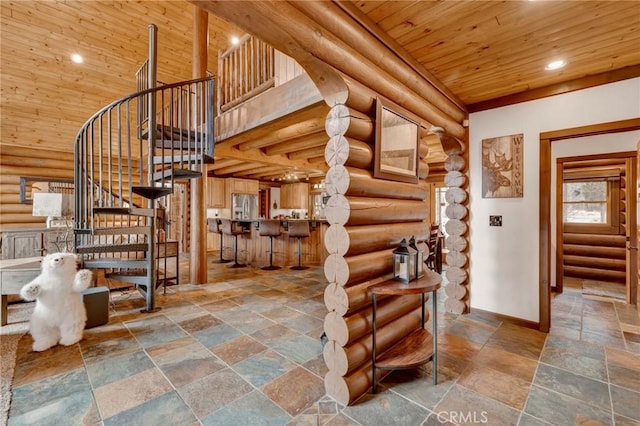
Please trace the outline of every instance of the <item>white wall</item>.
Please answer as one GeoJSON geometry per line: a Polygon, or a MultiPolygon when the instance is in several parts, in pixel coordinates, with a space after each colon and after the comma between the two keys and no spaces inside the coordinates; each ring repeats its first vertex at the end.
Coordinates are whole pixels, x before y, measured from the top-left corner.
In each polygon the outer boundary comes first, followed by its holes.
{"type": "Polygon", "coordinates": [[[470,142],[469,146],[470,216],[470,307],[533,321],[539,321],[539,136],[544,132],[640,117],[640,78],[636,78],[543,99],[470,114],[469,121],[470,142]],[[510,135],[524,133],[524,197],[507,199],[483,199],[481,191],[481,139],[510,135]],[[489,227],[489,215],[502,215],[503,227],[489,227]]]}

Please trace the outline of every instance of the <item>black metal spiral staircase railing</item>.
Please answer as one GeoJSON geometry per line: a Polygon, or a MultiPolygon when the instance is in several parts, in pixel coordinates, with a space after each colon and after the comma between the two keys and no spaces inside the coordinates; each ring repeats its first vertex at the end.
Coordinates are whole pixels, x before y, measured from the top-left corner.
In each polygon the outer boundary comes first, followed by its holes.
{"type": "MultiPolygon", "coordinates": [[[[80,129],[75,141],[75,205],[74,228],[76,253],[82,255],[83,267],[105,269],[106,278],[131,282],[146,296],[146,312],[155,310],[154,296],[157,285],[157,231],[165,227],[163,197],[171,194],[176,181],[202,177],[205,163],[213,162],[214,142],[213,133],[214,82],[211,77],[144,89],[113,102],[94,114],[80,129]]],[[[150,58],[139,71],[138,85],[149,85],[144,81],[155,82],[155,25],[150,27],[150,58]]]]}

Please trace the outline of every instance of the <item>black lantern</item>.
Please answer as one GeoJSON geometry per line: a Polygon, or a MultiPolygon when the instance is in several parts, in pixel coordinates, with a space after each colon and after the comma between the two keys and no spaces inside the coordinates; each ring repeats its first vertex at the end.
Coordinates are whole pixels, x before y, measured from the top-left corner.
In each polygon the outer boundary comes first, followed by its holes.
{"type": "Polygon", "coordinates": [[[405,282],[408,282],[416,278],[416,268],[415,263],[417,259],[417,251],[407,245],[406,239],[402,239],[400,246],[393,251],[393,279],[405,282]]]}
{"type": "Polygon", "coordinates": [[[409,247],[416,251],[415,272],[415,278],[421,278],[424,274],[424,252],[421,248],[416,245],[416,241],[413,235],[409,241],[409,247]]]}

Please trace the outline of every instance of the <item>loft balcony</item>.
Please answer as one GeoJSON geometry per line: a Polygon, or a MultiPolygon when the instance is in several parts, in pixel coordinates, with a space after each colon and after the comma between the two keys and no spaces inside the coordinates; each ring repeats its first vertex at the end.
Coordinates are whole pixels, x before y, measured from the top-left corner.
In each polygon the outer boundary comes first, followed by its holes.
{"type": "MultiPolygon", "coordinates": [[[[217,88],[217,113],[215,121],[216,162],[223,167],[245,164],[247,170],[277,166],[265,170],[265,174],[250,176],[255,179],[268,179],[289,170],[301,170],[307,177],[322,176],[326,168],[324,161],[324,146],[329,138],[324,131],[324,123],[329,109],[317,88],[303,69],[296,61],[251,35],[245,35],[237,45],[219,55],[219,72],[217,88]]],[[[246,176],[243,171],[235,172],[232,176],[246,176]]],[[[215,164],[210,176],[222,176],[215,173],[215,164]]]]}

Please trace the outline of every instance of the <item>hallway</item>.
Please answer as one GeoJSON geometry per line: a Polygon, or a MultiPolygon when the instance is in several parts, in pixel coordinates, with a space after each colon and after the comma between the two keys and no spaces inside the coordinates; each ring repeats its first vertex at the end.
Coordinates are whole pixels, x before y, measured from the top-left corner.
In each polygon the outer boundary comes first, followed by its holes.
{"type": "MultiPolygon", "coordinates": [[[[321,268],[299,271],[265,271],[255,268],[228,269],[225,265],[212,264],[209,258],[209,285],[168,287],[166,296],[157,297],[161,310],[153,315],[139,313],[145,302],[136,292],[113,292],[110,324],[85,331],[85,340],[71,347],[58,347],[39,354],[30,352],[31,336],[24,336],[19,343],[9,424],[197,425],[419,425],[484,423],[494,425],[550,425],[597,424],[640,425],[640,322],[635,307],[597,297],[586,297],[570,289],[552,300],[552,331],[548,334],[474,315],[457,316],[438,311],[438,386],[431,385],[431,363],[418,370],[395,371],[381,381],[378,395],[368,394],[353,406],[343,407],[325,395],[323,378],[326,371],[320,341],[326,309],[323,302],[325,280],[321,268]]],[[[25,310],[25,304],[10,305],[9,321],[13,311],[25,310]]],[[[439,305],[445,300],[444,290],[440,290],[439,305]]]]}

